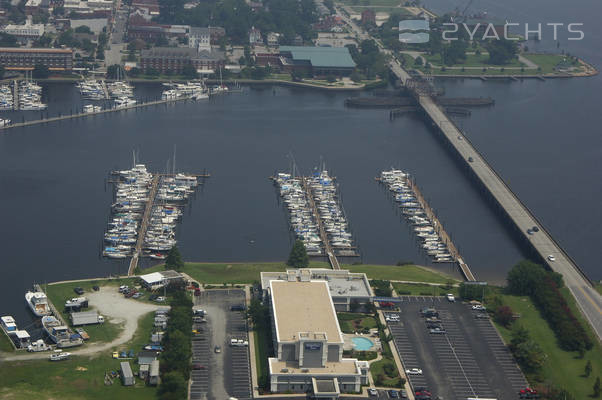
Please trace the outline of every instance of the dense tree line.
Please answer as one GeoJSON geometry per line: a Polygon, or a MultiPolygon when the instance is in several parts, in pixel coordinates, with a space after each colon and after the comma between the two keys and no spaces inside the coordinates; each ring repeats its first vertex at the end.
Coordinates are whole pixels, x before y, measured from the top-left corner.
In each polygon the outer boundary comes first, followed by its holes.
{"type": "Polygon", "coordinates": [[[185,24],[193,26],[219,26],[223,27],[234,44],[241,44],[248,43],[248,30],[253,26],[261,31],[264,36],[268,32],[277,32],[282,34],[281,39],[282,44],[291,44],[297,34],[305,40],[311,39],[314,35],[310,25],[318,20],[313,0],[264,0],[262,9],[255,11],[243,0],[212,0],[204,1],[195,7],[188,10],[184,9],[185,0],[160,0],[161,15],[156,19],[161,23],[178,24],[185,24]]]}
{"type": "Polygon", "coordinates": [[[385,56],[379,49],[374,40],[365,40],[360,43],[360,47],[359,49],[354,45],[346,45],[356,65],[357,71],[361,72],[361,76],[355,75],[354,80],[361,80],[362,76],[372,80],[378,76],[383,77],[387,77],[388,69],[385,56]]]}
{"type": "Polygon", "coordinates": [[[169,312],[169,320],[162,344],[164,349],[161,355],[161,370],[162,376],[161,383],[158,389],[158,395],[161,400],[173,400],[186,398],[187,392],[187,383],[189,378],[190,370],[192,323],[192,302],[187,294],[184,290],[173,291],[173,298],[171,302],[171,308],[169,312]]]}
{"type": "Polygon", "coordinates": [[[528,261],[523,261],[515,266],[508,274],[508,291],[513,294],[530,296],[543,318],[547,320],[551,328],[555,333],[560,346],[563,350],[583,352],[592,348],[593,344],[584,327],[573,313],[559,289],[563,286],[561,274],[547,271],[541,266],[528,261]]]}

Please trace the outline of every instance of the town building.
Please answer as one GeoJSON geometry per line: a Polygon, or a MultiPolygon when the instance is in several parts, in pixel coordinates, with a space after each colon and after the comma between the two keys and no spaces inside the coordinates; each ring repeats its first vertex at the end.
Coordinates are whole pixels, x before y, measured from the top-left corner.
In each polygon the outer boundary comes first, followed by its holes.
{"type": "Polygon", "coordinates": [[[132,0],[131,6],[133,10],[142,10],[146,14],[151,18],[160,15],[160,10],[158,0],[132,0]]]}
{"type": "Polygon", "coordinates": [[[304,281],[292,274],[287,274],[287,279],[268,279],[262,282],[263,288],[267,293],[267,299],[270,303],[275,356],[268,359],[270,379],[270,391],[275,392],[287,392],[304,393],[313,392],[314,396],[322,398],[337,398],[339,393],[361,391],[361,385],[368,383],[369,363],[351,358],[343,358],[343,348],[344,340],[337,318],[327,281],[323,280],[304,281]]]}
{"type": "Polygon", "coordinates": [[[264,296],[268,295],[267,290],[270,280],[297,281],[305,282],[316,281],[323,281],[327,283],[332,301],[337,312],[350,312],[356,305],[362,308],[370,304],[374,296],[367,277],[365,273],[353,273],[347,270],[336,270],[320,268],[302,268],[300,269],[289,269],[285,272],[261,272],[261,283],[263,288],[265,288],[264,296]]]}
{"type": "Polygon", "coordinates": [[[26,21],[23,25],[11,24],[6,25],[2,28],[2,32],[12,35],[20,39],[36,39],[43,35],[45,31],[44,24],[33,24],[29,16],[26,21]]]}
{"type": "Polygon", "coordinates": [[[295,71],[301,71],[309,73],[313,75],[349,75],[354,69],[356,65],[349,52],[348,48],[344,47],[337,48],[333,47],[299,46],[280,46],[279,50],[280,56],[280,61],[282,70],[290,72],[295,71]]]}
{"type": "Polygon", "coordinates": [[[249,31],[249,43],[252,45],[259,44],[263,44],[263,41],[261,33],[259,29],[257,29],[253,26],[249,31]]]}
{"type": "MultiPolygon", "coordinates": [[[[154,290],[177,283],[180,283],[184,281],[184,276],[176,271],[170,270],[164,270],[166,271],[154,272],[149,274],[141,275],[139,278],[141,279],[143,286],[150,290],[154,290]]],[[[179,49],[186,50],[193,50],[191,49],[181,48],[179,49]]],[[[179,50],[178,48],[174,48],[171,50],[179,50]]],[[[159,48],[155,48],[150,50],[161,49],[159,48]]],[[[158,70],[163,72],[163,70],[158,70]]]]}
{"type": "Polygon", "coordinates": [[[215,71],[224,65],[224,57],[222,52],[216,51],[198,51],[192,48],[187,48],[155,47],[148,50],[142,50],[140,60],[140,68],[147,72],[151,68],[163,73],[169,72],[176,73],[181,73],[186,65],[191,65],[198,70],[209,71],[207,70],[215,71]]]}
{"type": "Polygon", "coordinates": [[[0,63],[6,70],[33,70],[36,64],[41,64],[47,66],[50,71],[70,71],[73,67],[73,50],[68,48],[64,49],[50,48],[0,48],[0,63]]]}
{"type": "Polygon", "coordinates": [[[363,25],[370,24],[375,25],[376,23],[376,15],[374,11],[370,9],[366,9],[362,11],[361,16],[361,22],[363,25]]]}
{"type": "Polygon", "coordinates": [[[188,43],[189,47],[197,50],[198,52],[203,51],[211,51],[211,38],[210,29],[208,28],[190,27],[188,34],[188,43]]]}
{"type": "Polygon", "coordinates": [[[267,35],[267,45],[270,46],[278,46],[280,34],[278,33],[273,32],[269,32],[267,35]]]}

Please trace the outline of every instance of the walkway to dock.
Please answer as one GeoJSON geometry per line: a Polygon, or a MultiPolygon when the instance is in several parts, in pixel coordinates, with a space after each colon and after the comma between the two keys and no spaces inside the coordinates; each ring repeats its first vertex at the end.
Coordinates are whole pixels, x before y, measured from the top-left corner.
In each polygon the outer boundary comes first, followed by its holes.
{"type": "Polygon", "coordinates": [[[331,246],[326,233],[324,229],[323,225],[315,204],[311,188],[307,181],[308,178],[304,177],[303,176],[302,180],[305,191],[313,214],[319,229],[320,237],[322,241],[324,246],[324,250],[327,256],[332,269],[336,270],[340,270],[340,266],[331,246]]]}
{"type": "Polygon", "coordinates": [[[18,82],[19,81],[15,80],[13,82],[13,109],[15,110],[19,110],[19,93],[18,82]]]}
{"type": "Polygon", "coordinates": [[[152,209],[159,185],[160,175],[155,174],[151,182],[151,186],[148,199],[138,233],[137,240],[133,256],[128,269],[128,276],[133,276],[136,268],[137,268],[144,240],[152,212],[152,209]]]}
{"type": "Polygon", "coordinates": [[[101,88],[102,86],[104,96],[107,101],[108,99],[109,101],[110,97],[106,83],[106,81],[105,80],[101,80],[101,88]]]}
{"type": "Polygon", "coordinates": [[[422,194],[415,182],[411,179],[407,179],[408,184],[414,193],[417,201],[421,206],[428,218],[432,223],[435,230],[447,248],[453,260],[457,262],[464,277],[468,281],[476,281],[476,279],[466,263],[462,259],[458,250],[448,234],[430,206],[422,194]]]}
{"type": "Polygon", "coordinates": [[[181,98],[162,100],[151,101],[143,103],[139,103],[125,107],[117,108],[112,108],[94,112],[73,114],[65,115],[61,115],[44,119],[26,121],[3,126],[0,127],[0,131],[22,127],[30,126],[65,120],[87,117],[116,112],[146,107],[156,105],[179,102],[182,101],[191,100],[191,97],[181,97],[181,98]]]}

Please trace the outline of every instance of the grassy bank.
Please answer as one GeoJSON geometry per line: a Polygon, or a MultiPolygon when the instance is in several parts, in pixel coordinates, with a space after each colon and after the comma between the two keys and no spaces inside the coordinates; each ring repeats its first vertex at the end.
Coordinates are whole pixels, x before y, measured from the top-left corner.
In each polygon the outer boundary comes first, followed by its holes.
{"type": "MultiPolygon", "coordinates": [[[[99,400],[109,399],[118,400],[124,400],[151,399],[155,397],[156,388],[145,386],[144,382],[136,378],[136,385],[129,387],[122,386],[118,378],[111,386],[104,386],[104,376],[106,371],[114,370],[118,372],[120,360],[113,359],[110,350],[92,357],[75,356],[68,360],[59,362],[51,362],[46,359],[39,360],[4,363],[0,369],[0,398],[16,400],[28,400],[34,398],[45,399],[78,400],[82,399],[99,400]]],[[[150,313],[140,318],[138,330],[132,340],[122,346],[118,350],[127,350],[132,349],[137,353],[147,342],[152,329],[154,314],[150,313]]],[[[139,369],[134,359],[129,361],[134,372],[139,369]]]]}
{"type": "MultiPolygon", "coordinates": [[[[201,283],[213,285],[224,284],[246,284],[259,281],[261,272],[271,271],[276,272],[285,272],[289,267],[282,262],[252,263],[199,263],[187,262],[182,271],[201,283]]],[[[457,284],[456,280],[442,273],[432,271],[423,267],[412,265],[397,266],[389,265],[363,265],[343,265],[342,268],[355,272],[361,272],[366,273],[369,279],[394,280],[418,282],[424,282],[444,284],[451,281],[457,284]]],[[[327,262],[311,262],[309,267],[318,268],[330,268],[327,262]]],[[[161,264],[144,270],[143,273],[147,273],[164,270],[164,266],[161,264]]]]}
{"type": "Polygon", "coordinates": [[[353,272],[361,272],[366,273],[369,279],[376,279],[381,280],[421,282],[437,283],[444,284],[451,280],[456,284],[456,280],[442,273],[432,271],[423,267],[412,265],[395,266],[391,265],[371,265],[363,264],[361,265],[345,265],[341,268],[348,269],[353,272]]]}
{"type": "Polygon", "coordinates": [[[392,283],[393,286],[398,295],[431,296],[443,296],[449,293],[453,294],[458,297],[458,287],[441,287],[432,285],[422,284],[396,283],[392,283]]]}
{"type": "MultiPolygon", "coordinates": [[[[135,278],[119,278],[120,279],[86,281],[84,282],[70,282],[54,284],[50,284],[43,288],[46,292],[48,297],[66,322],[70,324],[70,318],[69,314],[65,312],[63,307],[66,301],[75,297],[79,297],[74,291],[74,287],[81,287],[85,290],[84,297],[88,293],[93,291],[92,287],[96,285],[100,287],[105,286],[116,287],[122,285],[132,285],[135,278]]],[[[105,323],[101,324],[84,326],[82,327],[90,336],[89,343],[100,342],[109,342],[115,339],[119,335],[123,328],[122,324],[115,324],[105,318],[105,323]]],[[[94,309],[94,304],[90,304],[88,309],[84,309],[84,311],[94,309]]]]}
{"type": "MultiPolygon", "coordinates": [[[[527,378],[532,385],[539,383],[543,384],[552,383],[567,390],[573,394],[575,399],[585,399],[590,397],[596,377],[602,376],[602,350],[599,342],[595,340],[593,349],[587,352],[584,358],[580,359],[577,352],[568,352],[559,348],[555,335],[552,330],[528,297],[501,295],[504,304],[511,307],[514,313],[521,314],[518,322],[530,332],[532,338],[539,344],[546,355],[546,361],[539,375],[528,374],[527,378]],[[587,378],[583,376],[585,366],[588,360],[592,362],[592,374],[587,378]]],[[[577,309],[573,298],[569,293],[564,293],[569,304],[576,316],[582,319],[584,318],[577,309]]],[[[495,325],[507,343],[510,341],[510,331],[499,324],[495,325]]],[[[583,323],[587,328],[592,332],[588,324],[583,323]]]]}
{"type": "Polygon", "coordinates": [[[14,348],[9,339],[4,332],[0,332],[0,352],[13,352],[14,348]]]}

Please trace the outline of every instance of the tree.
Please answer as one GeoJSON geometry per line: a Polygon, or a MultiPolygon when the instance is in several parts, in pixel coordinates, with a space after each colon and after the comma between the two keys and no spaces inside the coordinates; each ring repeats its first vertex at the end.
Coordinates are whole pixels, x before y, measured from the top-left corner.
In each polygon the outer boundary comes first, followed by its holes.
{"type": "Polygon", "coordinates": [[[591,375],[592,369],[592,365],[590,360],[588,360],[585,367],[584,371],[584,375],[585,377],[589,377],[591,375]]]}
{"type": "Polygon", "coordinates": [[[0,47],[18,47],[17,38],[13,35],[8,34],[3,32],[0,32],[0,47]]]}
{"type": "Polygon", "coordinates": [[[537,282],[542,280],[546,272],[543,267],[530,261],[524,260],[515,265],[509,272],[507,276],[507,289],[509,293],[517,295],[530,295],[534,293],[535,287],[537,282]]]}
{"type": "Polygon", "coordinates": [[[157,391],[159,396],[159,399],[164,400],[178,400],[186,398],[187,394],[187,383],[184,378],[180,373],[174,371],[172,372],[168,372],[164,374],[161,379],[161,383],[157,391]]]}
{"type": "Polygon", "coordinates": [[[117,79],[121,66],[117,64],[116,64],[108,66],[107,68],[107,72],[106,74],[107,78],[112,79],[117,79]]]}
{"type": "Polygon", "coordinates": [[[336,82],[337,80],[336,76],[335,76],[331,74],[327,75],[326,78],[327,82],[332,83],[336,82]]]}
{"type": "Polygon", "coordinates": [[[73,30],[77,33],[83,33],[92,34],[92,32],[89,26],[85,25],[82,25],[77,27],[73,30]]]}
{"type": "Polygon", "coordinates": [[[182,69],[182,73],[186,78],[191,79],[197,79],[198,77],[198,73],[196,68],[191,64],[186,64],[182,69]]]}
{"type": "Polygon", "coordinates": [[[600,396],[601,390],[601,386],[600,377],[597,377],[597,378],[593,387],[593,397],[595,398],[599,398],[600,396]]]}
{"type": "Polygon", "coordinates": [[[32,74],[33,78],[38,79],[46,79],[50,76],[50,72],[47,66],[43,64],[39,63],[36,63],[34,67],[32,74]]]}
{"type": "Polygon", "coordinates": [[[420,56],[418,56],[414,61],[414,65],[418,66],[422,66],[423,64],[423,58],[420,56]]]}
{"type": "Polygon", "coordinates": [[[495,311],[495,315],[494,317],[496,321],[505,327],[507,327],[512,323],[513,319],[513,313],[512,309],[508,306],[499,306],[495,311]]]}
{"type": "Polygon", "coordinates": [[[443,63],[450,66],[462,62],[466,59],[466,50],[468,46],[466,42],[462,40],[454,40],[451,44],[444,47],[442,51],[442,59],[443,63]]]}
{"type": "Polygon", "coordinates": [[[350,78],[353,82],[359,83],[360,81],[361,83],[362,78],[361,74],[356,70],[355,70],[351,73],[350,78]]]}
{"type": "Polygon", "coordinates": [[[306,250],[304,243],[300,240],[296,240],[290,253],[288,261],[287,260],[287,265],[297,268],[306,268],[309,264],[309,257],[306,250]]]}
{"type": "Polygon", "coordinates": [[[488,61],[490,64],[499,65],[507,64],[513,60],[516,56],[518,52],[518,47],[515,41],[504,39],[499,40],[493,40],[488,43],[486,47],[489,53],[489,59],[488,61]]]}
{"type": "Polygon", "coordinates": [[[184,266],[184,262],[183,262],[178,248],[175,246],[170,250],[166,259],[165,265],[165,269],[168,270],[172,269],[178,271],[182,270],[184,266]]]}

